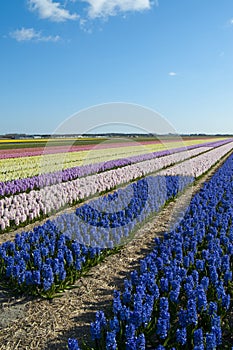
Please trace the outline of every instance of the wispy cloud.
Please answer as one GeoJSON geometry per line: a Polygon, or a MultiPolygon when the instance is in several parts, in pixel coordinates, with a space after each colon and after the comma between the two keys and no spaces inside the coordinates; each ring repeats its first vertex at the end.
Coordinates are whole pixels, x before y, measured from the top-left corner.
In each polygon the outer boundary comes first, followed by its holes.
{"type": "Polygon", "coordinates": [[[54,36],[43,36],[41,32],[38,32],[36,31],[32,28],[20,28],[22,29],[18,29],[9,33],[10,37],[14,39],[19,42],[29,41],[40,42],[56,42],[60,40],[60,38],[58,35],[54,36]]]}
{"type": "Polygon", "coordinates": [[[228,28],[233,27],[233,18],[231,18],[227,20],[224,25],[224,28],[228,28]]]}
{"type": "Polygon", "coordinates": [[[140,11],[149,10],[154,5],[158,5],[158,1],[142,0],[81,0],[84,2],[88,4],[89,5],[87,10],[88,12],[88,16],[93,19],[95,18],[102,17],[114,16],[115,15],[122,12],[136,11],[140,11]]]}
{"type": "Polygon", "coordinates": [[[51,0],[28,0],[28,5],[30,10],[34,12],[37,12],[40,18],[44,19],[48,19],[55,22],[63,22],[69,20],[75,20],[79,18],[78,14],[74,13],[73,14],[63,7],[61,5],[59,2],[54,2],[51,0]]]}
{"type": "Polygon", "coordinates": [[[32,12],[36,12],[40,19],[46,19],[55,22],[64,22],[68,20],[79,20],[81,29],[89,33],[93,30],[89,28],[89,24],[93,19],[102,18],[106,19],[108,17],[129,12],[141,12],[146,10],[150,10],[154,6],[159,6],[158,0],[63,0],[62,4],[57,0],[27,0],[28,9],[32,12]],[[83,2],[85,5],[85,11],[86,15],[82,16],[76,12],[71,12],[68,8],[69,4],[73,3],[73,6],[79,2],[83,2]]]}
{"type": "Polygon", "coordinates": [[[177,74],[177,73],[172,71],[168,73],[168,75],[173,77],[178,75],[177,74]]]}

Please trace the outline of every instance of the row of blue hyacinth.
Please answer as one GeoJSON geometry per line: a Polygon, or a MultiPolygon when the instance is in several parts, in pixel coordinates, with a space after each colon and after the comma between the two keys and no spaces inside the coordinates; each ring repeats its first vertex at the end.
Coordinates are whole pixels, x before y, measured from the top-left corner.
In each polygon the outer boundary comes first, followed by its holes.
{"type": "Polygon", "coordinates": [[[83,270],[97,263],[129,237],[136,225],[144,220],[151,214],[157,211],[171,198],[193,181],[191,177],[150,177],[129,185],[124,189],[120,189],[112,194],[93,200],[77,209],[76,213],[61,215],[52,222],[48,220],[44,225],[36,227],[32,231],[16,234],[14,242],[9,241],[4,243],[0,246],[0,279],[9,287],[17,291],[32,294],[37,294],[47,297],[52,297],[59,291],[73,284],[75,280],[79,277],[83,270]]]}
{"type": "MultiPolygon", "coordinates": [[[[95,349],[122,350],[140,350],[151,348],[160,350],[167,349],[180,349],[209,350],[225,348],[232,349],[232,343],[222,339],[222,326],[230,308],[233,291],[232,274],[233,262],[233,156],[232,154],[224,164],[193,198],[183,219],[169,233],[165,233],[163,239],[156,238],[153,252],[140,262],[140,270],[132,271],[130,279],[126,280],[123,292],[115,291],[113,298],[112,318],[107,320],[103,311],[97,312],[96,319],[91,325],[91,335],[95,349]]],[[[76,350],[80,349],[77,339],[69,339],[68,344],[69,350],[76,350]]]]}
{"type": "Polygon", "coordinates": [[[185,188],[193,182],[193,178],[188,176],[149,176],[105,196],[101,196],[97,199],[91,201],[79,207],[75,213],[59,215],[54,221],[57,228],[68,237],[84,245],[88,246],[112,249],[120,245],[131,236],[138,224],[142,223],[161,208],[168,200],[173,198],[185,188]]]}

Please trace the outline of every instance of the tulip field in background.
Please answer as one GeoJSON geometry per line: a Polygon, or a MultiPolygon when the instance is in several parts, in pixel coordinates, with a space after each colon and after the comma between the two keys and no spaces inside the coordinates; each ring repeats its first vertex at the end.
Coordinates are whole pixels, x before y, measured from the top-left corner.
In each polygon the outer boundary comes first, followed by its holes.
{"type": "Polygon", "coordinates": [[[222,140],[226,140],[226,138],[213,138],[209,139],[208,137],[200,138],[182,138],[178,137],[175,141],[174,138],[168,139],[162,137],[158,140],[152,140],[148,141],[144,139],[136,138],[134,141],[128,140],[124,142],[120,139],[94,138],[84,138],[78,139],[74,138],[56,139],[41,139],[33,140],[29,139],[21,140],[0,140],[0,159],[13,158],[44,155],[46,149],[46,154],[54,154],[64,152],[74,152],[88,150],[93,150],[93,148],[103,149],[124,147],[128,146],[143,145],[148,148],[152,147],[154,149],[168,149],[176,147],[186,146],[205,143],[209,141],[213,142],[217,142],[222,140]]]}
{"type": "Polygon", "coordinates": [[[106,144],[60,147],[44,147],[0,150],[0,233],[4,236],[9,231],[14,231],[15,238],[11,241],[7,240],[0,245],[0,286],[11,289],[14,293],[52,298],[65,289],[71,288],[77,279],[93,266],[101,262],[111,254],[116,253],[133,238],[138,229],[151,219],[156,220],[156,214],[168,203],[191,186],[225,156],[225,162],[192,198],[186,212],[163,237],[154,239],[154,248],[140,263],[140,269],[132,271],[129,279],[124,281],[124,290],[115,290],[112,301],[112,317],[106,317],[103,310],[99,310],[90,326],[91,348],[77,339],[67,339],[68,350],[90,349],[103,350],[130,350],[233,349],[233,340],[224,340],[223,336],[233,296],[233,139],[211,139],[170,142],[165,144],[148,141],[140,143],[128,142],[118,145],[114,142],[106,144]],[[18,234],[17,229],[33,222],[35,226],[18,234]],[[60,212],[71,206],[68,213],[60,212]],[[46,223],[39,222],[47,217],[46,223]]]}
{"type": "MultiPolygon", "coordinates": [[[[184,150],[197,147],[214,147],[231,141],[231,138],[222,140],[203,143],[191,142],[178,142],[165,144],[138,144],[136,141],[132,146],[127,146],[123,143],[116,147],[108,147],[108,144],[104,145],[105,148],[100,145],[91,148],[89,147],[87,151],[82,150],[82,149],[76,152],[70,152],[69,148],[65,149],[64,152],[50,154],[50,147],[42,149],[39,156],[32,155],[31,157],[23,154],[19,157],[10,157],[6,159],[0,159],[0,181],[9,181],[21,178],[30,177],[49,172],[60,171],[78,166],[102,162],[106,162],[110,160],[122,158],[128,158],[136,155],[140,156],[140,155],[144,156],[146,154],[161,151],[169,152],[169,150],[179,149],[184,150]]],[[[151,157],[156,156],[152,153],[151,157]]]]}

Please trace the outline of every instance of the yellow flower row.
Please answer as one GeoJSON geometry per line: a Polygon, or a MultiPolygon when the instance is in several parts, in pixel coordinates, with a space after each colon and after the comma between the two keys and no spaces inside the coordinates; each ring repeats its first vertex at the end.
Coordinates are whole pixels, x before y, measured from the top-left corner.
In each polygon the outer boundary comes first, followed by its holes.
{"type": "MultiPolygon", "coordinates": [[[[71,152],[51,154],[46,154],[46,147],[43,155],[4,159],[0,160],[0,181],[8,181],[21,178],[31,177],[42,173],[46,173],[88,164],[92,164],[122,158],[126,158],[134,155],[138,155],[169,149],[205,143],[209,140],[189,140],[187,141],[169,142],[162,144],[152,144],[142,145],[135,142],[135,146],[129,146],[99,149],[98,145],[93,147],[93,149],[86,151],[71,152]]],[[[215,141],[218,139],[212,139],[208,141],[215,141]]]]}

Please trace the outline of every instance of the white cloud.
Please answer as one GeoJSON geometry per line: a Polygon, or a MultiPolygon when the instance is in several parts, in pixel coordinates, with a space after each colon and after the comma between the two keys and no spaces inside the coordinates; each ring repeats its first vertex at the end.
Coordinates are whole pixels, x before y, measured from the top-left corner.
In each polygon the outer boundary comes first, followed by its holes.
{"type": "Polygon", "coordinates": [[[120,12],[136,11],[140,11],[147,10],[151,9],[152,5],[158,5],[158,1],[142,0],[81,0],[89,4],[88,11],[88,15],[90,18],[105,17],[111,16],[115,15],[120,12]]]}
{"type": "Polygon", "coordinates": [[[77,13],[72,14],[66,9],[61,7],[61,4],[58,2],[54,2],[51,0],[28,0],[29,9],[34,12],[38,12],[40,18],[44,19],[48,19],[55,22],[63,22],[67,20],[74,20],[80,17],[76,14],[77,13]]]}
{"type": "Polygon", "coordinates": [[[27,41],[46,42],[56,42],[60,40],[60,38],[57,34],[57,36],[44,36],[40,33],[42,32],[37,32],[32,28],[22,28],[14,31],[9,34],[11,38],[12,38],[19,42],[27,41]]]}
{"type": "Polygon", "coordinates": [[[224,27],[227,28],[232,27],[233,25],[233,18],[229,18],[231,19],[228,19],[225,23],[224,27]]]}
{"type": "Polygon", "coordinates": [[[177,73],[175,72],[169,72],[169,74],[168,72],[169,76],[177,76],[177,73]]]}

